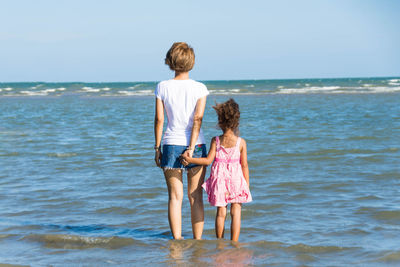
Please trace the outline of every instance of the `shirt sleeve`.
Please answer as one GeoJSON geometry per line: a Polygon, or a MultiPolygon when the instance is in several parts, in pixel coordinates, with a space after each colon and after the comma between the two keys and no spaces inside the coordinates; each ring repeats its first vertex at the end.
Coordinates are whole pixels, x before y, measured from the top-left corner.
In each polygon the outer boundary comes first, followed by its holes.
{"type": "Polygon", "coordinates": [[[162,92],[160,91],[162,91],[160,87],[160,83],[158,83],[155,90],[155,94],[156,98],[160,99],[160,100],[164,99],[162,97],[162,92]]]}
{"type": "Polygon", "coordinates": [[[207,88],[204,84],[201,84],[198,94],[198,98],[201,98],[205,96],[209,95],[209,92],[207,88]]]}

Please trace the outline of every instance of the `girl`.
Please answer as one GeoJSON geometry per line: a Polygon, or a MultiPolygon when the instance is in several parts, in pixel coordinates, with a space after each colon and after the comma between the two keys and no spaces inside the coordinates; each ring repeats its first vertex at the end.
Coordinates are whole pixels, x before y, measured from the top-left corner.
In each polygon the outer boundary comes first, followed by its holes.
{"type": "Polygon", "coordinates": [[[239,106],[233,99],[229,99],[227,102],[214,106],[218,116],[218,125],[224,133],[222,135],[212,138],[209,152],[207,158],[195,158],[189,157],[187,153],[182,155],[182,160],[183,164],[189,164],[208,165],[213,162],[209,179],[203,184],[203,188],[206,190],[210,204],[217,207],[215,223],[215,229],[217,238],[224,238],[224,226],[227,204],[231,202],[231,241],[238,241],[240,232],[241,218],[241,203],[246,203],[252,201],[252,197],[249,190],[249,171],[247,161],[246,141],[238,136],[238,130],[240,114],[239,106]]]}
{"type": "Polygon", "coordinates": [[[187,169],[188,195],[191,211],[191,218],[193,235],[193,239],[201,239],[204,221],[204,214],[202,192],[202,185],[204,181],[206,167],[193,164],[184,167],[180,161],[181,154],[185,152],[192,157],[206,157],[206,151],[205,140],[201,128],[202,120],[206,103],[206,98],[209,93],[205,85],[189,78],[189,71],[193,68],[195,61],[195,55],[193,49],[187,44],[183,42],[178,42],[173,44],[166,55],[165,62],[175,73],[175,78],[158,83],[155,93],[155,118],[154,122],[155,144],[155,164],[163,169],[164,175],[168,190],[168,216],[170,228],[174,239],[181,239],[181,211],[183,196],[183,170],[187,169]],[[169,122],[163,135],[164,112],[167,116],[169,122]],[[161,140],[163,145],[161,152],[161,140]]]}

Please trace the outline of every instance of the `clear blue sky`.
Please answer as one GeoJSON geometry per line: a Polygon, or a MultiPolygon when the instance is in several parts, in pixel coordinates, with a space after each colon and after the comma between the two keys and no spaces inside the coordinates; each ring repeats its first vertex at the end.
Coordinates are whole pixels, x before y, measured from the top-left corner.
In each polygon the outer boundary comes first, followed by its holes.
{"type": "Polygon", "coordinates": [[[187,1],[77,0],[24,0],[6,1],[0,0],[1,13],[0,20],[0,82],[24,81],[155,81],[169,78],[172,74],[164,63],[165,53],[174,41],[186,41],[194,47],[196,55],[196,65],[190,77],[201,80],[256,79],[339,77],[400,76],[400,0],[361,0],[247,1],[223,0],[187,1]]]}

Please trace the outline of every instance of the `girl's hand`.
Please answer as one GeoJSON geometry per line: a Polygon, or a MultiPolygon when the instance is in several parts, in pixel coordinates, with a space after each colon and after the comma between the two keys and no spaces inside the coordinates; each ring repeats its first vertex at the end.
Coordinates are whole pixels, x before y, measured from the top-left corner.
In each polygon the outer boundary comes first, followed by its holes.
{"type": "Polygon", "coordinates": [[[162,153],[160,149],[156,149],[158,150],[155,150],[155,159],[154,159],[157,166],[160,167],[161,167],[161,163],[162,153]]]}

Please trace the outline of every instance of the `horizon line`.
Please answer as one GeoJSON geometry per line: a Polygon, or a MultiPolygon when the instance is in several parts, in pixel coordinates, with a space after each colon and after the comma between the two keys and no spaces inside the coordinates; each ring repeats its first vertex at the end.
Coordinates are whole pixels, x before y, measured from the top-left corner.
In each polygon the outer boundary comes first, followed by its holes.
{"type": "MultiPolygon", "coordinates": [[[[263,79],[265,78],[259,79],[225,79],[217,80],[211,79],[213,80],[198,79],[197,81],[205,82],[238,81],[265,81],[288,80],[318,80],[325,79],[323,80],[334,79],[362,79],[383,78],[381,79],[388,78],[400,78],[400,75],[396,76],[364,76],[342,77],[330,77],[300,78],[277,78],[263,79]]],[[[0,84],[15,83],[156,83],[162,80],[149,80],[145,81],[140,81],[10,81],[6,82],[0,81],[0,84]]]]}

